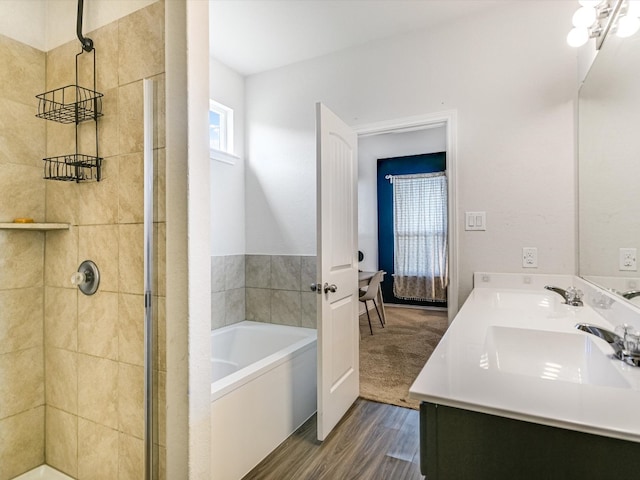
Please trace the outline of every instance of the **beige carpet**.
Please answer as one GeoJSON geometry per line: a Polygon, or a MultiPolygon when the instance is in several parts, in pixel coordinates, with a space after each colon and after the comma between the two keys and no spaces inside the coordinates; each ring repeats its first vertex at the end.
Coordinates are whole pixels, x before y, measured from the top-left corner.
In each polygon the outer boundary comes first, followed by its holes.
{"type": "Polygon", "coordinates": [[[419,409],[419,401],[409,398],[409,388],[433,351],[447,328],[447,313],[443,312],[385,306],[387,323],[383,329],[374,310],[370,311],[373,335],[370,334],[366,313],[360,317],[360,397],[370,400],[415,409],[419,409]]]}

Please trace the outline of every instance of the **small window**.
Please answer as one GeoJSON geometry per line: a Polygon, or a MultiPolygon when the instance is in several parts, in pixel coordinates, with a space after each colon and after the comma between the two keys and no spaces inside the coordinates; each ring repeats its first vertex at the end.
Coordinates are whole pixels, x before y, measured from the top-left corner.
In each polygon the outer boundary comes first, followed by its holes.
{"type": "Polygon", "coordinates": [[[213,100],[210,100],[209,116],[210,152],[211,158],[229,163],[235,163],[233,131],[233,109],[228,107],[213,100]]]}

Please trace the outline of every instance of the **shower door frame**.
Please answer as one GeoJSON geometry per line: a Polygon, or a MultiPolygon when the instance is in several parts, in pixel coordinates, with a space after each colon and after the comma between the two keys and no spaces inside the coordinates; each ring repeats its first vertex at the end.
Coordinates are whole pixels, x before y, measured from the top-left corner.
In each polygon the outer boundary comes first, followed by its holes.
{"type": "Polygon", "coordinates": [[[155,429],[153,421],[154,413],[153,407],[155,391],[153,354],[154,350],[153,285],[154,261],[154,138],[155,115],[154,109],[155,83],[152,79],[145,78],[143,82],[144,128],[144,257],[144,400],[144,480],[155,480],[153,449],[155,429]]]}

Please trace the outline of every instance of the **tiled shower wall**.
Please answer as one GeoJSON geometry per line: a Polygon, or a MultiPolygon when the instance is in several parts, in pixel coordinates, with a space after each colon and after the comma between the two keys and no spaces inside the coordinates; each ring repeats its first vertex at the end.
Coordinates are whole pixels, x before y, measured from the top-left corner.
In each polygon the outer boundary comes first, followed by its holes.
{"type": "MultiPolygon", "coordinates": [[[[45,403],[43,345],[43,313],[44,303],[43,274],[45,233],[0,229],[0,480],[7,480],[44,462],[45,403]]],[[[43,222],[45,211],[45,187],[42,178],[41,160],[45,151],[45,123],[35,117],[35,94],[44,91],[45,53],[0,35],[0,222],[10,222],[17,217],[30,217],[43,222]]]]}
{"type": "Polygon", "coordinates": [[[316,256],[261,255],[235,255],[231,256],[211,256],[212,288],[212,329],[247,320],[312,328],[316,328],[316,309],[317,295],[310,291],[309,285],[316,282],[316,256]]]}
{"type": "MultiPolygon", "coordinates": [[[[103,116],[99,121],[100,156],[105,157],[102,181],[89,184],[46,181],[46,221],[71,223],[69,231],[47,233],[44,267],[45,299],[45,328],[46,463],[77,479],[143,479],[144,375],[143,196],[143,77],[155,79],[158,91],[156,144],[158,208],[156,230],[157,272],[164,263],[163,163],[164,156],[164,2],[158,2],[87,34],[96,44],[97,90],[104,94],[103,116]],[[70,276],[86,258],[95,261],[101,273],[100,289],[94,296],[83,296],[69,281],[70,276]]],[[[75,54],[80,50],[76,40],[47,52],[46,89],[52,89],[74,83],[75,54]]],[[[47,156],[62,155],[74,149],[74,127],[47,122],[47,156]]],[[[80,152],[94,153],[93,124],[81,124],[80,152]]],[[[164,275],[158,275],[155,287],[158,318],[164,318],[164,275]]],[[[82,55],[80,69],[80,84],[91,85],[90,55],[82,55]]],[[[164,372],[156,372],[158,383],[163,384],[164,372]]],[[[165,370],[160,357],[157,366],[165,370]]],[[[160,451],[165,441],[160,435],[160,451]]]]}

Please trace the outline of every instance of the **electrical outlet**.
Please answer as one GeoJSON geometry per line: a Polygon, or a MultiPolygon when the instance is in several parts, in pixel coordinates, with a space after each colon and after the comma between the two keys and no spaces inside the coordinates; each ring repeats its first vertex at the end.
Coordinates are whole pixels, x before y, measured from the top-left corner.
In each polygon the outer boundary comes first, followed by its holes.
{"type": "Polygon", "coordinates": [[[619,248],[619,271],[637,271],[636,248],[619,248]]]}
{"type": "Polygon", "coordinates": [[[538,268],[538,263],[537,248],[535,247],[523,247],[522,252],[522,264],[523,268],[538,268]]]}

